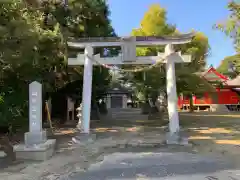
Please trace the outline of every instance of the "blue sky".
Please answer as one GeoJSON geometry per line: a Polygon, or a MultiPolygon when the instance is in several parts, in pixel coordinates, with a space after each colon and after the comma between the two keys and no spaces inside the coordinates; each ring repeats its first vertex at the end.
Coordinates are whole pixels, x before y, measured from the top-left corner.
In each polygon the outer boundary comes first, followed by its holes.
{"type": "Polygon", "coordinates": [[[188,32],[193,29],[200,31],[204,33],[208,36],[211,48],[211,56],[207,60],[208,65],[212,64],[216,67],[224,57],[229,56],[235,54],[235,52],[232,41],[221,32],[212,28],[215,23],[222,21],[226,19],[229,13],[227,9],[227,4],[228,0],[154,0],[108,0],[111,12],[111,18],[113,26],[117,34],[121,36],[129,35],[132,29],[139,27],[140,22],[148,8],[152,3],[158,3],[167,10],[167,14],[168,22],[172,24],[176,24],[177,28],[182,32],[188,32]]]}

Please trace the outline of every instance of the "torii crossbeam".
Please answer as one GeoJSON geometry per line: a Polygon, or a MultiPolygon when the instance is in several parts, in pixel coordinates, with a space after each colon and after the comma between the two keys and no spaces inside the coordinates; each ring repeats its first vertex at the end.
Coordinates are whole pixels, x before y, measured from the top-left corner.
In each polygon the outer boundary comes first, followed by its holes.
{"type": "Polygon", "coordinates": [[[175,63],[191,62],[191,55],[182,55],[174,50],[172,45],[183,44],[191,42],[194,36],[193,32],[188,34],[185,34],[176,36],[154,37],[142,36],[132,37],[109,37],[83,38],[76,40],[69,40],[68,46],[85,50],[83,54],[78,54],[76,58],[68,58],[68,65],[84,65],[83,92],[82,98],[83,108],[83,133],[89,133],[90,121],[91,98],[92,90],[92,66],[97,65],[96,61],[100,64],[130,64],[134,65],[141,64],[151,64],[155,63],[158,59],[164,59],[163,63],[166,63],[167,90],[168,102],[169,126],[170,134],[178,133],[179,129],[179,118],[177,108],[176,78],[175,75],[175,63]],[[158,53],[158,56],[140,57],[136,57],[136,46],[156,46],[159,45],[165,45],[165,53],[158,53]],[[93,49],[97,47],[112,47],[120,46],[122,50],[122,54],[116,57],[108,57],[102,58],[99,54],[95,55],[93,53],[93,49]]]}

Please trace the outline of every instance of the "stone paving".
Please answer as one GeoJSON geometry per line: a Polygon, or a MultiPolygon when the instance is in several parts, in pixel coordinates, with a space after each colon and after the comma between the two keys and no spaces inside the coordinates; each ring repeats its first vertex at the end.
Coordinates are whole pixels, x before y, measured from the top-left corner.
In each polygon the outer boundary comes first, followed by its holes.
{"type": "Polygon", "coordinates": [[[236,180],[240,179],[240,171],[229,170],[234,167],[229,164],[219,159],[209,157],[205,157],[188,153],[181,153],[153,152],[151,153],[114,153],[114,154],[105,156],[103,161],[99,163],[93,165],[89,168],[87,172],[82,173],[78,173],[71,175],[70,180],[105,180],[109,179],[114,180],[129,180],[140,179],[144,180],[151,179],[163,179],[172,180],[170,179],[184,180],[188,178],[199,180],[236,180]]]}

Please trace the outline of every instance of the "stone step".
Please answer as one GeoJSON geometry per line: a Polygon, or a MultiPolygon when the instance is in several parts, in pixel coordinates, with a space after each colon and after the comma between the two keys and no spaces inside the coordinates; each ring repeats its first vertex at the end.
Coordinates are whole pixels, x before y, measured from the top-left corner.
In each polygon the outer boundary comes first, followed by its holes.
{"type": "Polygon", "coordinates": [[[139,115],[143,115],[145,114],[137,113],[111,113],[112,115],[116,115],[129,116],[133,116],[136,115],[134,116],[139,115]]]}
{"type": "Polygon", "coordinates": [[[142,115],[142,113],[140,112],[111,112],[111,114],[133,114],[138,115],[136,114],[142,115]]]}
{"type": "Polygon", "coordinates": [[[112,117],[138,117],[147,116],[147,115],[133,114],[111,114],[112,117]]]}
{"type": "Polygon", "coordinates": [[[141,109],[109,109],[108,111],[112,113],[116,112],[117,113],[121,113],[119,112],[124,113],[141,113],[141,109]]]}
{"type": "Polygon", "coordinates": [[[111,114],[141,114],[141,112],[111,112],[111,114]]]}
{"type": "Polygon", "coordinates": [[[133,114],[112,114],[110,117],[115,120],[144,120],[148,119],[148,115],[144,115],[138,114],[137,115],[133,114]]]}
{"type": "Polygon", "coordinates": [[[143,115],[144,115],[146,114],[136,113],[124,113],[121,112],[117,113],[111,113],[112,115],[116,115],[129,116],[143,115]]]}
{"type": "Polygon", "coordinates": [[[143,121],[148,120],[148,117],[144,117],[142,118],[116,118],[118,119],[111,118],[112,120],[121,121],[143,121]]]}
{"type": "Polygon", "coordinates": [[[110,108],[109,110],[115,111],[113,110],[120,111],[118,110],[127,111],[138,111],[142,109],[140,108],[110,108]]]}
{"type": "Polygon", "coordinates": [[[112,118],[119,119],[140,119],[148,117],[149,116],[135,116],[123,117],[119,116],[121,117],[117,116],[111,116],[112,118]]]}
{"type": "MultiPolygon", "coordinates": [[[[110,117],[115,120],[146,120],[150,118],[151,119],[162,119],[162,117],[160,114],[159,116],[156,114],[151,115],[147,114],[142,114],[142,110],[139,108],[133,108],[119,109],[115,108],[117,109],[110,109],[109,112],[110,117]]],[[[164,119],[168,120],[168,115],[167,113],[165,114],[164,112],[164,119]]]]}
{"type": "Polygon", "coordinates": [[[118,116],[111,116],[112,118],[117,119],[126,119],[127,121],[127,119],[131,120],[138,119],[147,119],[148,116],[147,115],[145,116],[124,116],[126,117],[118,116]]]}
{"type": "Polygon", "coordinates": [[[161,118],[165,121],[169,121],[169,116],[167,112],[166,111],[163,115],[163,118],[161,118]]]}
{"type": "Polygon", "coordinates": [[[156,119],[160,119],[165,121],[169,121],[169,118],[168,113],[166,108],[165,107],[163,115],[153,114],[152,115],[146,114],[142,114],[142,112],[141,108],[113,108],[108,110],[109,114],[109,117],[111,117],[111,119],[118,120],[139,120],[156,119]]]}

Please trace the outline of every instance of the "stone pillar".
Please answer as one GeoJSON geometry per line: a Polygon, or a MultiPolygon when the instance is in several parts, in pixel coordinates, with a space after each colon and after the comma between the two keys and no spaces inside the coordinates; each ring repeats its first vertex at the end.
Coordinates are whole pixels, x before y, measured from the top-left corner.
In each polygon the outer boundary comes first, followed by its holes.
{"type": "Polygon", "coordinates": [[[32,145],[44,143],[46,140],[46,131],[43,131],[42,128],[42,86],[39,82],[33,81],[29,86],[29,132],[25,133],[25,145],[28,146],[32,146],[32,145]]]}
{"type": "Polygon", "coordinates": [[[93,48],[88,46],[85,49],[84,73],[83,82],[82,104],[77,110],[78,111],[78,115],[79,121],[77,126],[78,130],[78,132],[76,136],[72,138],[72,141],[77,144],[83,144],[91,142],[96,138],[94,134],[90,134],[90,125],[91,111],[91,107],[92,87],[92,79],[93,63],[91,58],[93,58],[93,48]]]}
{"type": "MultiPolygon", "coordinates": [[[[174,144],[187,145],[188,143],[188,139],[181,131],[180,133],[179,120],[179,115],[177,109],[177,103],[178,99],[176,89],[176,83],[175,66],[175,62],[177,62],[178,61],[174,58],[178,58],[175,53],[172,45],[170,44],[166,46],[165,51],[166,56],[167,54],[166,63],[166,67],[167,75],[166,73],[167,83],[167,99],[168,105],[169,125],[169,133],[167,133],[167,138],[166,140],[167,144],[174,144]]],[[[177,56],[180,56],[179,52],[177,56]]]]}
{"type": "Polygon", "coordinates": [[[16,158],[22,159],[35,160],[47,160],[53,155],[55,147],[56,141],[55,139],[51,139],[47,140],[47,138],[46,131],[42,131],[42,85],[34,80],[29,86],[29,132],[25,132],[25,140],[24,144],[14,145],[14,150],[16,153],[16,158]]]}
{"type": "Polygon", "coordinates": [[[84,69],[83,86],[82,101],[83,105],[83,109],[82,113],[83,117],[83,132],[85,133],[89,133],[90,125],[90,121],[91,105],[92,87],[92,72],[93,64],[91,58],[93,58],[93,48],[88,46],[88,47],[85,48],[85,54],[84,69]]]}
{"type": "MultiPolygon", "coordinates": [[[[170,134],[173,134],[179,132],[179,117],[177,109],[177,103],[178,97],[177,99],[176,84],[175,65],[174,59],[168,58],[166,60],[166,67],[167,75],[166,73],[167,84],[167,88],[168,106],[169,122],[169,126],[170,134]]],[[[174,51],[173,46],[169,44],[165,48],[165,54],[168,55],[169,55],[175,52],[174,51]]]]}
{"type": "Polygon", "coordinates": [[[109,95],[108,94],[106,99],[107,109],[110,109],[111,107],[111,96],[109,95]]]}

